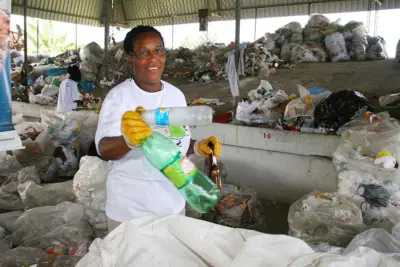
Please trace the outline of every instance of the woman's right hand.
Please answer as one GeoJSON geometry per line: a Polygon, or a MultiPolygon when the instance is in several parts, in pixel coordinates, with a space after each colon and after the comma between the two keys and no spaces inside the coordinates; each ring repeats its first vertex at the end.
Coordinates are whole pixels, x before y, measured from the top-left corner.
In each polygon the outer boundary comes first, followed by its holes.
{"type": "Polygon", "coordinates": [[[152,135],[152,130],[149,125],[146,124],[142,119],[141,111],[145,111],[143,107],[139,107],[134,111],[128,111],[122,116],[121,126],[124,139],[128,146],[128,147],[133,148],[138,147],[143,140],[152,135]]]}

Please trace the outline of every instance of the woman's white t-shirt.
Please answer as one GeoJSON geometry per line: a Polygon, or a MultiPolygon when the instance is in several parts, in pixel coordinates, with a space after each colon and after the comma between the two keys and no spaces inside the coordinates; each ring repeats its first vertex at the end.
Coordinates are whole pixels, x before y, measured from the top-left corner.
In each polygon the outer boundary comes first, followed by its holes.
{"type": "Polygon", "coordinates": [[[77,108],[77,103],[73,101],[76,101],[81,100],[80,94],[78,90],[78,85],[74,80],[68,79],[66,79],[61,82],[59,89],[59,93],[57,107],[56,111],[59,112],[66,112],[74,110],[77,108]]]}
{"type": "MultiPolygon", "coordinates": [[[[107,181],[107,196],[106,213],[109,218],[121,222],[143,216],[152,215],[178,214],[184,209],[185,201],[181,194],[169,180],[158,170],[149,163],[140,149],[134,149],[121,159],[109,162],[109,173],[107,181]]],[[[124,113],[129,110],[135,110],[139,105],[148,110],[163,107],[186,107],[186,99],[181,91],[167,82],[162,81],[164,86],[162,91],[151,93],[144,91],[138,87],[134,81],[127,80],[114,88],[109,92],[102,106],[95,140],[97,149],[101,139],[105,137],[113,137],[122,136],[121,127],[121,119],[124,113]]],[[[189,148],[191,135],[188,127],[182,126],[154,126],[153,130],[161,132],[170,137],[179,147],[185,156],[189,148]]]]}

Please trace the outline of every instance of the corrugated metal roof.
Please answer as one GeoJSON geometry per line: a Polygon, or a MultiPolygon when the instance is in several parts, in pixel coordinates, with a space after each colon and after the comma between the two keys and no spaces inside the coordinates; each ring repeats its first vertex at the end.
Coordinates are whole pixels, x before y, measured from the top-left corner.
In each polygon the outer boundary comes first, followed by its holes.
{"type": "MultiPolygon", "coordinates": [[[[191,0],[166,0],[162,1],[156,0],[115,0],[115,6],[113,12],[113,24],[118,25],[131,27],[139,24],[156,25],[178,24],[198,22],[198,10],[204,8],[209,8],[214,15],[217,11],[217,2],[220,1],[220,8],[219,16],[213,16],[209,17],[209,21],[226,20],[230,20],[235,19],[235,6],[236,0],[201,0],[197,1],[191,0]]],[[[246,19],[255,18],[256,14],[258,18],[306,15],[314,13],[335,13],[344,12],[367,11],[371,5],[368,4],[370,0],[242,0],[242,19],[246,19]]],[[[400,0],[385,0],[380,9],[387,9],[400,8],[400,0]]],[[[374,2],[371,7],[375,7],[374,2]]]]}
{"type": "MultiPolygon", "coordinates": [[[[236,0],[118,0],[114,0],[114,8],[109,12],[112,25],[118,25],[128,27],[143,24],[158,26],[175,24],[194,23],[198,22],[198,9],[209,8],[213,15],[209,17],[209,21],[227,20],[231,20],[235,19],[235,8],[236,0]]],[[[273,17],[304,15],[315,13],[327,13],[364,11],[368,11],[371,6],[368,0],[242,0],[242,9],[241,13],[242,19],[273,17]]],[[[90,25],[93,26],[102,26],[102,20],[103,0],[28,0],[28,16],[51,20],[90,25]]],[[[12,0],[12,14],[23,15],[23,0],[12,0]]],[[[385,0],[380,9],[389,9],[400,8],[400,0],[385,0]]],[[[372,3],[372,7],[376,6],[372,3]]]]}
{"type": "MultiPolygon", "coordinates": [[[[28,4],[27,15],[30,17],[34,17],[43,19],[67,22],[95,26],[101,26],[102,0],[28,0],[28,4]]],[[[23,5],[25,0],[12,0],[12,14],[22,15],[24,14],[23,5]]]]}

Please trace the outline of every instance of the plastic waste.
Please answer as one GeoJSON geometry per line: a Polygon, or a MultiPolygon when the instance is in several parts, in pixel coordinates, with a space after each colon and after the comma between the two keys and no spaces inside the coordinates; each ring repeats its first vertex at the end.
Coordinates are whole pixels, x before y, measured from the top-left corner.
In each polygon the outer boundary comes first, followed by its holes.
{"type": "Polygon", "coordinates": [[[97,237],[103,237],[108,233],[107,218],[105,214],[106,198],[106,182],[109,170],[108,167],[108,163],[97,157],[84,156],[80,162],[80,167],[73,180],[73,191],[76,198],[76,202],[84,205],[85,209],[85,213],[97,237]]]}
{"type": "MultiPolygon", "coordinates": [[[[297,85],[300,97],[289,102],[286,107],[284,115],[284,120],[291,120],[295,119],[299,117],[308,117],[312,119],[314,118],[314,110],[317,105],[324,99],[330,96],[332,92],[326,91],[319,94],[311,95],[307,89],[301,85],[297,85]]],[[[313,125],[308,125],[311,126],[313,125]]]]}
{"type": "MultiPolygon", "coordinates": [[[[12,248],[12,244],[11,241],[10,236],[3,236],[0,240],[0,254],[5,252],[11,249],[12,248]]],[[[0,228],[1,230],[1,226],[0,228]]]]}
{"type": "Polygon", "coordinates": [[[46,256],[46,253],[42,250],[37,248],[25,247],[22,246],[12,249],[0,254],[0,266],[9,267],[33,266],[39,263],[41,259],[42,258],[46,256]]]}
{"type": "Polygon", "coordinates": [[[325,253],[329,253],[342,254],[344,250],[344,248],[336,246],[331,246],[327,243],[321,243],[317,245],[310,245],[311,248],[316,252],[325,253]]]}
{"type": "Polygon", "coordinates": [[[389,94],[391,95],[381,96],[379,99],[379,103],[381,107],[383,107],[395,104],[400,100],[400,94],[389,94]]]}
{"type": "Polygon", "coordinates": [[[52,254],[47,254],[46,256],[40,259],[38,265],[34,267],[75,267],[78,262],[80,261],[81,257],[75,256],[58,255],[52,254]]]}
{"type": "Polygon", "coordinates": [[[396,238],[389,233],[383,229],[371,229],[357,235],[350,243],[344,251],[343,254],[346,255],[354,251],[359,247],[363,246],[364,247],[368,247],[375,250],[375,251],[383,253],[392,256],[396,259],[400,261],[400,240],[396,238]]]}
{"type": "Polygon", "coordinates": [[[368,42],[368,47],[366,53],[366,59],[373,60],[378,60],[387,59],[388,55],[386,49],[386,43],[384,39],[378,36],[379,37],[372,37],[368,36],[367,38],[368,42]]]}
{"type": "Polygon", "coordinates": [[[338,92],[332,93],[330,96],[323,100],[316,106],[314,115],[315,117],[315,126],[324,128],[333,129],[337,130],[339,128],[343,125],[357,117],[361,116],[367,111],[374,111],[369,101],[359,92],[351,90],[344,90],[338,92]]]}
{"type": "Polygon", "coordinates": [[[188,159],[182,156],[177,146],[167,137],[157,132],[153,132],[152,136],[143,141],[141,145],[145,156],[150,163],[156,168],[160,170],[177,188],[185,198],[190,205],[197,211],[203,213],[208,212],[210,208],[215,206],[220,196],[220,193],[217,187],[211,180],[195,167],[195,165],[188,159]]]}
{"type": "Polygon", "coordinates": [[[216,208],[218,212],[216,219],[216,223],[231,227],[249,229],[262,232],[266,230],[265,219],[261,204],[257,197],[256,192],[252,189],[240,190],[237,186],[227,185],[222,188],[221,193],[223,195],[216,208]]]}
{"type": "Polygon", "coordinates": [[[31,180],[40,183],[40,179],[35,173],[28,170],[28,175],[24,175],[25,169],[32,169],[32,167],[27,167],[27,168],[8,176],[5,182],[1,185],[0,190],[0,209],[12,211],[19,210],[23,210],[23,203],[18,193],[17,187],[20,183],[24,183],[31,180]]]}
{"type": "Polygon", "coordinates": [[[32,181],[29,181],[18,185],[17,189],[20,196],[24,204],[26,210],[36,207],[47,206],[51,206],[59,204],[65,201],[73,202],[75,200],[75,196],[72,189],[72,181],[70,181],[59,183],[53,183],[49,184],[39,185],[32,181]]]}
{"type": "Polygon", "coordinates": [[[63,243],[63,238],[72,241],[67,244],[70,245],[76,240],[79,241],[76,244],[81,240],[86,238],[87,235],[93,235],[90,225],[85,226],[81,224],[73,224],[76,223],[85,223],[84,207],[80,204],[68,202],[64,202],[55,206],[48,206],[38,207],[28,210],[15,221],[13,225],[13,232],[11,236],[12,241],[15,246],[22,246],[37,247],[43,249],[47,249],[46,246],[51,246],[53,241],[58,241],[63,243]],[[71,234],[77,231],[77,234],[71,234]]]}
{"type": "Polygon", "coordinates": [[[3,227],[6,231],[11,232],[12,232],[12,224],[16,221],[18,217],[22,215],[24,213],[21,211],[13,211],[11,212],[5,213],[1,213],[0,216],[0,226],[3,227]]]}
{"type": "Polygon", "coordinates": [[[150,125],[178,125],[193,126],[208,125],[212,123],[213,109],[207,106],[188,106],[190,107],[174,108],[161,108],[154,110],[147,110],[142,112],[142,117],[144,121],[150,125]]]}
{"type": "Polygon", "coordinates": [[[41,124],[47,129],[55,148],[53,155],[57,175],[63,177],[72,177],[78,169],[79,161],[78,163],[80,142],[80,129],[81,125],[80,121],[76,119],[74,112],[58,113],[46,110],[41,110],[41,124]]]}
{"type": "Polygon", "coordinates": [[[362,212],[356,205],[339,194],[333,193],[321,193],[314,191],[309,194],[301,198],[291,205],[288,216],[289,228],[289,235],[303,240],[308,243],[314,244],[325,243],[336,246],[346,246],[354,236],[363,231],[365,227],[363,223],[362,212]]]}
{"type": "Polygon", "coordinates": [[[332,62],[346,61],[351,59],[350,58],[347,52],[345,40],[342,34],[337,32],[334,33],[325,37],[325,44],[329,55],[332,62]]]}
{"type": "Polygon", "coordinates": [[[321,87],[315,86],[313,87],[312,87],[308,90],[311,95],[317,95],[321,93],[326,92],[326,89],[321,87]]]}
{"type": "Polygon", "coordinates": [[[14,157],[9,155],[4,156],[6,157],[1,157],[0,155],[0,175],[7,175],[20,171],[23,167],[19,161],[14,157]]]}
{"type": "Polygon", "coordinates": [[[18,161],[25,166],[36,166],[36,171],[41,179],[44,181],[53,181],[55,178],[55,168],[52,167],[53,163],[54,146],[47,128],[43,127],[42,125],[37,123],[26,122],[15,126],[18,133],[22,138],[22,143],[25,148],[24,150],[14,150],[13,154],[18,161]]]}

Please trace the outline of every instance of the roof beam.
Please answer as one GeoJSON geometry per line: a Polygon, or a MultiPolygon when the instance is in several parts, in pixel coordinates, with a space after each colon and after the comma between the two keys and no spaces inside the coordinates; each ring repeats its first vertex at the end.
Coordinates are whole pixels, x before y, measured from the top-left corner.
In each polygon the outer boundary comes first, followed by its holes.
{"type": "MultiPolygon", "coordinates": [[[[70,16],[77,18],[87,19],[92,20],[96,20],[97,22],[98,18],[97,17],[93,17],[78,15],[70,14],[62,12],[47,9],[43,9],[34,7],[27,6],[28,10],[34,10],[43,12],[47,12],[61,15],[70,16]]],[[[25,6],[18,4],[14,4],[13,2],[12,7],[18,7],[22,8],[25,6]]]]}
{"type": "Polygon", "coordinates": [[[128,20],[126,11],[126,7],[125,0],[121,0],[122,8],[124,19],[126,22],[128,20]]]}
{"type": "MultiPolygon", "coordinates": [[[[254,9],[269,8],[280,7],[295,6],[311,4],[329,3],[336,2],[344,2],[347,0],[313,0],[315,1],[309,0],[311,1],[307,1],[298,3],[275,4],[258,6],[254,6],[241,8],[241,10],[249,10],[254,9]]],[[[124,24],[128,22],[140,21],[149,19],[164,19],[172,17],[170,15],[166,15],[164,16],[152,17],[146,18],[140,17],[142,18],[136,18],[123,21],[117,21],[114,23],[119,24],[124,24]]],[[[198,15],[198,12],[194,12],[192,13],[186,13],[174,14],[174,16],[185,16],[198,15]]],[[[230,8],[228,9],[222,9],[218,11],[220,12],[233,11],[236,11],[236,8],[230,8]]]]}

